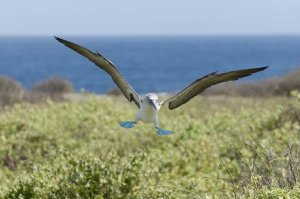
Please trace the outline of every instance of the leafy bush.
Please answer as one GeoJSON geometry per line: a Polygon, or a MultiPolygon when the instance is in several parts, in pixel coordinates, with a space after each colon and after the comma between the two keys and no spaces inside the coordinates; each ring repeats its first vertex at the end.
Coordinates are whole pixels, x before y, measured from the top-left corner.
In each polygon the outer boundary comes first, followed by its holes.
{"type": "Polygon", "coordinates": [[[63,198],[90,198],[139,198],[139,189],[144,188],[142,182],[143,178],[147,175],[141,170],[143,162],[145,158],[145,152],[138,153],[129,158],[124,160],[108,155],[102,158],[98,159],[90,157],[80,157],[74,156],[67,152],[63,152],[64,158],[60,161],[65,163],[63,168],[53,165],[54,168],[50,169],[48,167],[39,169],[32,177],[20,180],[5,196],[5,198],[63,198]]]}
{"type": "Polygon", "coordinates": [[[172,111],[163,108],[160,113],[160,127],[176,131],[170,136],[157,136],[152,125],[140,123],[133,129],[122,129],[117,122],[133,118],[137,111],[132,104],[124,103],[124,98],[100,96],[89,96],[80,101],[56,103],[52,101],[42,104],[17,104],[12,107],[0,110],[0,198],[130,198],[203,198],[207,197],[222,198],[296,197],[300,190],[299,179],[299,136],[300,124],[295,120],[282,118],[290,106],[298,108],[300,101],[296,98],[250,98],[228,97],[196,97],[184,106],[172,111]]]}

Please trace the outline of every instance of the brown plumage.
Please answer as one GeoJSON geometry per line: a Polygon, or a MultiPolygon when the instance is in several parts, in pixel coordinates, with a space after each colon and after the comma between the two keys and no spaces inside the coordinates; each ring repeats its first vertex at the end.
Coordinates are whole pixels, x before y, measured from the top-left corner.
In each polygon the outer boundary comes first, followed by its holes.
{"type": "Polygon", "coordinates": [[[168,108],[171,110],[176,108],[184,104],[197,95],[202,92],[209,87],[216,84],[228,81],[236,80],[240,78],[248,76],[260,71],[264,70],[269,67],[267,66],[264,67],[254,68],[242,70],[233,71],[225,73],[217,74],[217,72],[215,72],[198,79],[191,84],[180,92],[163,102],[162,101],[162,105],[169,103],[168,104],[168,108]]]}

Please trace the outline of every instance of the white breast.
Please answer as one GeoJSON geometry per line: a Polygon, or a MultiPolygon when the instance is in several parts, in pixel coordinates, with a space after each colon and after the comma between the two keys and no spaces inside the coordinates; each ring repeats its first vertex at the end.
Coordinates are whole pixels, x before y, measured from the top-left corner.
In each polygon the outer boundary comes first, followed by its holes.
{"type": "Polygon", "coordinates": [[[138,113],[138,117],[139,117],[141,121],[146,122],[144,123],[154,122],[154,121],[158,114],[158,111],[153,108],[155,107],[149,106],[151,105],[144,103],[146,104],[140,104],[142,105],[141,108],[138,113]]]}

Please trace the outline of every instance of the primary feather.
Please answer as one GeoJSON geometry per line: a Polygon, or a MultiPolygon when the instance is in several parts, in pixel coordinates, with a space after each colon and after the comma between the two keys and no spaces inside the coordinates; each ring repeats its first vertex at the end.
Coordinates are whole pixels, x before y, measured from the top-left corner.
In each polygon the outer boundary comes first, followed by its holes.
{"type": "Polygon", "coordinates": [[[55,37],[55,39],[71,49],[85,57],[91,61],[100,68],[107,72],[111,77],[116,84],[120,89],[123,94],[130,102],[133,101],[138,106],[136,107],[140,107],[140,98],[139,96],[130,85],[117,69],[112,62],[107,59],[99,53],[97,52],[95,53],[81,46],[76,44],[57,37],[55,37]]]}
{"type": "Polygon", "coordinates": [[[264,70],[269,67],[267,66],[264,67],[254,68],[242,70],[233,71],[225,73],[217,74],[217,72],[212,73],[201,78],[197,80],[192,83],[187,87],[172,97],[163,102],[162,103],[162,107],[164,104],[168,104],[168,108],[171,110],[176,108],[184,104],[197,95],[209,87],[216,84],[228,81],[236,80],[240,78],[248,76],[260,71],[264,70]]]}

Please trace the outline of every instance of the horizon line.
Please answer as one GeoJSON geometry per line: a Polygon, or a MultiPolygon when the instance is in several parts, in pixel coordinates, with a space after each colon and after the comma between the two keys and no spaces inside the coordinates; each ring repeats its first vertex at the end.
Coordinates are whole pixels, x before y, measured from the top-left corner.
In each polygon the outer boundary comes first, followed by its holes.
{"type": "Polygon", "coordinates": [[[56,36],[67,37],[230,37],[234,36],[239,37],[249,37],[254,36],[252,37],[259,36],[300,36],[300,33],[288,33],[290,34],[284,33],[264,33],[262,34],[258,33],[242,34],[235,33],[231,34],[0,34],[0,37],[52,37],[56,36]]]}

